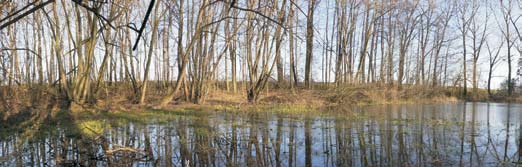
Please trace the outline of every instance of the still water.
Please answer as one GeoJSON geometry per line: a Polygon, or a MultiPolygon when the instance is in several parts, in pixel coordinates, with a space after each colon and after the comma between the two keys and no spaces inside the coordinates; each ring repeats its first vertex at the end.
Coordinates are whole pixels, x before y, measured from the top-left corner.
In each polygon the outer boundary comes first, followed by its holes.
{"type": "Polygon", "coordinates": [[[454,104],[420,105],[399,105],[333,108],[329,111],[297,113],[261,112],[240,113],[191,111],[133,117],[125,114],[106,114],[93,119],[78,119],[74,118],[35,125],[18,126],[37,130],[9,128],[5,121],[0,124],[3,128],[0,137],[0,166],[522,166],[522,104],[484,103],[456,103],[454,104]]]}

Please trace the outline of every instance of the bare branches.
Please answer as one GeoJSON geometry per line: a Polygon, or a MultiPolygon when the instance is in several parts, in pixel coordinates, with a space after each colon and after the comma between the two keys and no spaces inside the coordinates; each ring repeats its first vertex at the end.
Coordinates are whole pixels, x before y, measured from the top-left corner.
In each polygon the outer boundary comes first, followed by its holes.
{"type": "MultiPolygon", "coordinates": [[[[33,13],[40,9],[41,9],[50,4],[55,2],[55,0],[49,0],[39,4],[25,12],[17,16],[16,15],[25,10],[31,6],[33,6],[38,2],[41,0],[37,0],[29,4],[0,20],[0,23],[5,21],[10,20],[0,25],[0,30],[1,30],[8,26],[33,13]]],[[[91,12],[101,19],[105,21],[108,25],[114,29],[116,28],[111,24],[111,19],[108,19],[99,13],[97,8],[90,7],[87,5],[83,4],[81,0],[71,0],[71,1],[80,6],[91,12]]]]}
{"type": "Polygon", "coordinates": [[[99,9],[97,8],[90,7],[82,3],[81,0],[72,0],[73,2],[89,11],[96,15],[99,19],[100,18],[105,21],[108,25],[114,29],[116,28],[111,24],[111,20],[107,19],[107,18],[100,14],[99,13],[99,9]]]}
{"type": "Polygon", "coordinates": [[[215,2],[220,1],[226,4],[227,3],[229,3],[230,8],[232,8],[247,12],[251,12],[266,19],[271,22],[275,23],[280,26],[286,30],[288,29],[283,23],[276,20],[259,11],[252,9],[242,7],[238,6],[237,5],[236,1],[234,0],[231,2],[230,3],[225,0],[218,0],[215,2]]]}
{"type": "MultiPolygon", "coordinates": [[[[43,8],[49,4],[55,2],[55,0],[49,0],[47,1],[42,3],[32,8],[16,17],[15,16],[15,15],[23,10],[29,8],[27,7],[31,6],[35,4],[33,3],[22,8],[22,9],[15,12],[13,14],[6,17],[1,20],[0,23],[6,20],[10,20],[5,23],[1,24],[0,25],[0,30],[1,30],[18,21],[28,15],[33,13],[38,10],[43,8]],[[12,17],[14,17],[15,18],[9,19],[12,17]]],[[[36,2],[40,0],[35,1],[36,2]]]]}
{"type": "Polygon", "coordinates": [[[41,56],[35,51],[29,48],[2,48],[1,50],[0,48],[0,52],[5,51],[26,51],[31,53],[41,58],[41,56]]]}
{"type": "Polygon", "coordinates": [[[41,0],[36,0],[29,4],[16,11],[12,13],[0,20],[0,22],[2,22],[10,18],[11,17],[15,16],[21,12],[25,10],[31,6],[35,5],[36,3],[40,1],[41,0]]]}
{"type": "Polygon", "coordinates": [[[520,18],[522,18],[522,15],[519,16],[515,19],[512,18],[514,17],[510,17],[510,21],[512,24],[515,30],[515,31],[517,34],[520,42],[522,42],[522,36],[520,31],[519,28],[516,23],[517,23],[520,18]]]}

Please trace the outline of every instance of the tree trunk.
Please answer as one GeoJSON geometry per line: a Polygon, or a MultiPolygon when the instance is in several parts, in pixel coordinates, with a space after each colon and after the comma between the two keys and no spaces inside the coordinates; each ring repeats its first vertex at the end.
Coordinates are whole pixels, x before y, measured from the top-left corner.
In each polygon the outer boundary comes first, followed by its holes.
{"type": "Polygon", "coordinates": [[[316,0],[309,0],[308,3],[307,23],[306,36],[306,52],[305,73],[305,84],[310,90],[311,88],[311,84],[312,80],[311,75],[311,68],[313,56],[313,47],[314,27],[314,19],[314,13],[316,2],[316,0]]]}
{"type": "Polygon", "coordinates": [[[159,26],[160,19],[158,15],[158,10],[160,2],[156,2],[155,6],[152,23],[152,31],[149,48],[147,57],[146,58],[146,63],[144,72],[144,76],[142,84],[140,97],[139,104],[143,104],[145,100],[146,93],[148,84],[148,77],[150,68],[150,64],[152,59],[154,47],[155,47],[157,39],[158,26],[159,26]]]}

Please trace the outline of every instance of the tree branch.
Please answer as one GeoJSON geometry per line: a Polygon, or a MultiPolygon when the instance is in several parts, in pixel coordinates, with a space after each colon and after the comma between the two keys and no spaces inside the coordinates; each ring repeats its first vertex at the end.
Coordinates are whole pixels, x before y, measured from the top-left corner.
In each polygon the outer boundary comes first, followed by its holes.
{"type": "MultiPolygon", "coordinates": [[[[268,20],[277,24],[282,27],[285,31],[289,29],[283,24],[284,23],[279,22],[272,18],[268,16],[261,12],[251,9],[240,7],[235,4],[238,4],[234,1],[231,2],[230,3],[230,8],[232,8],[247,12],[251,12],[256,14],[268,20]]],[[[222,2],[224,3],[228,3],[224,0],[217,0],[222,2]]]]}
{"type": "Polygon", "coordinates": [[[112,18],[111,20],[110,20],[103,16],[104,15],[99,14],[96,8],[93,8],[86,5],[81,2],[81,0],[72,0],[74,3],[82,7],[96,15],[96,16],[100,18],[106,22],[107,22],[108,25],[114,29],[116,29],[111,23],[112,18]]]}
{"type": "Polygon", "coordinates": [[[14,12],[10,14],[4,18],[0,20],[0,22],[2,22],[16,15],[25,10],[31,6],[35,5],[36,3],[40,1],[41,0],[36,0],[29,4],[14,12]]]}
{"type": "MultiPolygon", "coordinates": [[[[55,0],[51,0],[44,2],[38,5],[24,13],[23,13],[20,15],[1,25],[0,26],[0,30],[1,30],[7,27],[12,24],[13,24],[19,20],[30,14],[31,14],[40,9],[51,3],[55,2],[55,0]]],[[[10,15],[12,16],[7,16],[6,18],[2,19],[2,21],[7,19],[11,17],[14,17],[14,15],[10,15]]],[[[15,12],[16,13],[19,11],[15,12]]],[[[25,7],[24,8],[25,10],[25,7]]]]}
{"type": "Polygon", "coordinates": [[[147,22],[154,6],[155,0],[151,0],[151,1],[147,10],[146,14],[139,31],[138,32],[138,36],[135,43],[133,47],[133,51],[137,49],[138,44],[144,30],[147,22]]]}

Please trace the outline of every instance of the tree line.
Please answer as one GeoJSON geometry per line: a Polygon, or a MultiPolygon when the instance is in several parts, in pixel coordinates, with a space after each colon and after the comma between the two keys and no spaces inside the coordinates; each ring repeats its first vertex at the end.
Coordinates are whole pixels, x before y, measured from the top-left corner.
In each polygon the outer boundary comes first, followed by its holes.
{"type": "MultiPolygon", "coordinates": [[[[455,0],[450,1],[436,0],[421,1],[391,0],[363,1],[357,0],[310,0],[306,1],[288,0],[248,0],[244,1],[228,0],[169,1],[165,0],[138,1],[134,0],[85,1],[47,0],[0,1],[0,99],[4,102],[15,101],[23,94],[44,93],[78,104],[96,103],[96,101],[110,98],[124,92],[133,103],[146,103],[147,97],[153,94],[162,97],[153,103],[164,105],[177,98],[201,104],[211,91],[222,90],[245,94],[248,102],[256,102],[271,83],[279,88],[295,89],[299,86],[311,89],[318,84],[334,87],[374,83],[399,88],[413,85],[462,87],[462,95],[467,96],[469,84],[474,92],[478,89],[481,71],[488,71],[487,88],[491,95],[491,81],[495,74],[495,67],[505,60],[508,67],[507,78],[512,78],[512,64],[522,52],[522,37],[519,30],[522,5],[521,1],[505,0],[492,1],[478,0],[465,1],[455,0]]],[[[509,96],[513,93],[512,79],[507,79],[509,96]]]]}

